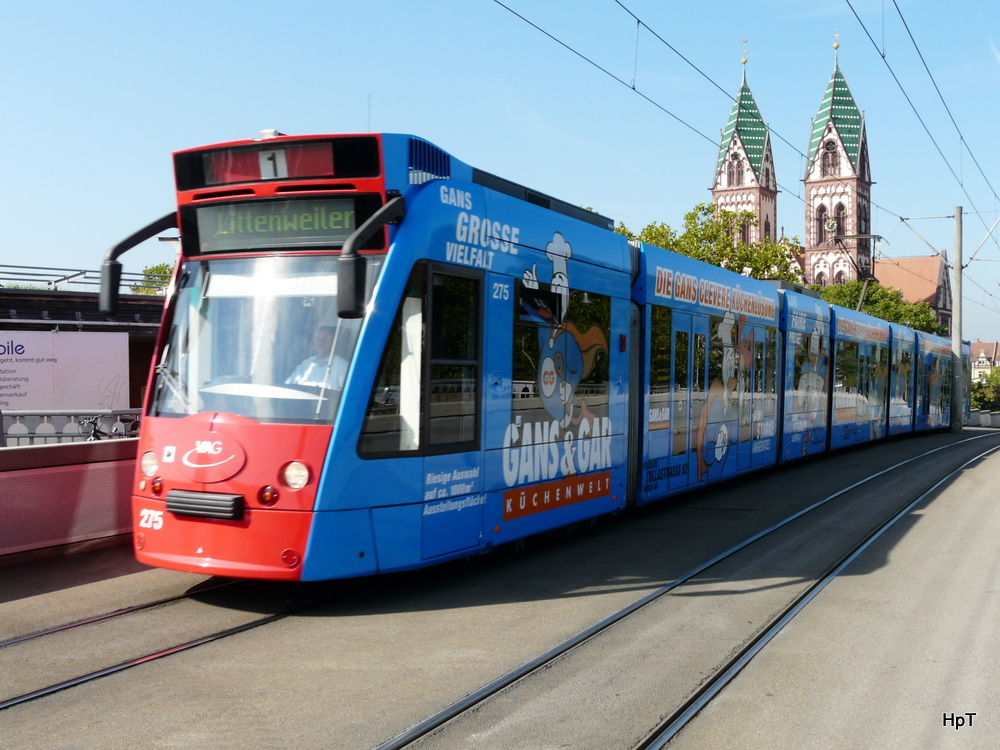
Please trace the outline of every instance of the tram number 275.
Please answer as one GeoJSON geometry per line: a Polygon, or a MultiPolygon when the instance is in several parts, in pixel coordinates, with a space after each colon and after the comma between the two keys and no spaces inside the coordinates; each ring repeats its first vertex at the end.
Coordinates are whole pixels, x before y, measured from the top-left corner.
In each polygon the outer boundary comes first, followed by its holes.
{"type": "Polygon", "coordinates": [[[139,528],[147,528],[155,530],[160,530],[163,526],[163,510],[140,509],[139,528]]]}

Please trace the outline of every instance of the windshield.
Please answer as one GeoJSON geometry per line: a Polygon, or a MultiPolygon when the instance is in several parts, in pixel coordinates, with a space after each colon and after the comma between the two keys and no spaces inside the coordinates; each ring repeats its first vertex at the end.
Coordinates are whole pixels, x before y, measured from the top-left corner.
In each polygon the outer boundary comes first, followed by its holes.
{"type": "MultiPolygon", "coordinates": [[[[362,321],[337,318],[337,255],[305,256],[270,256],[186,261],[181,268],[172,319],[155,372],[150,412],[154,416],[183,416],[210,411],[229,412],[265,422],[332,424],[362,321]]],[[[381,266],[382,258],[368,259],[369,294],[381,266]]]]}

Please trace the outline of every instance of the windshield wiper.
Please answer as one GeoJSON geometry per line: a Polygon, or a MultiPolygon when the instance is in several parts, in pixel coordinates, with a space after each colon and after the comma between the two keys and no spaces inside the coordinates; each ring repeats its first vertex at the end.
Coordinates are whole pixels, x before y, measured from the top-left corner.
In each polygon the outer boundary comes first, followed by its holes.
{"type": "Polygon", "coordinates": [[[177,377],[177,373],[170,370],[166,364],[160,363],[155,368],[158,380],[158,383],[165,383],[173,394],[181,404],[184,409],[186,414],[193,414],[192,405],[185,392],[182,385],[177,377]]]}

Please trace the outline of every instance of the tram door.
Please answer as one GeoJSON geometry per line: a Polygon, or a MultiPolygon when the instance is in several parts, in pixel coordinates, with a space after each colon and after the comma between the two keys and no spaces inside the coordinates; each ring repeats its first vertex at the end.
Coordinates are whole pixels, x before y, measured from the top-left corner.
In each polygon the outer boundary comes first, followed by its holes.
{"type": "Polygon", "coordinates": [[[762,406],[761,389],[763,378],[763,345],[761,329],[748,327],[749,336],[745,331],[737,342],[736,371],[737,388],[736,392],[739,426],[737,457],[737,467],[740,472],[750,469],[753,445],[752,425],[755,421],[759,422],[762,406]]]}
{"type": "Polygon", "coordinates": [[[694,455],[698,438],[697,431],[706,396],[706,379],[708,332],[708,319],[684,313],[675,312],[673,316],[672,342],[673,386],[671,409],[672,419],[672,442],[669,486],[672,491],[697,482],[697,461],[694,455]]]}

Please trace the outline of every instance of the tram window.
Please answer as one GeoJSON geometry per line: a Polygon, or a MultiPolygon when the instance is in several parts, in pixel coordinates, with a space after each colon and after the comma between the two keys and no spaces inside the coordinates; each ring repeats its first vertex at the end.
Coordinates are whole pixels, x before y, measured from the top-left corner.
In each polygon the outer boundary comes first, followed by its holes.
{"type": "Polygon", "coordinates": [[[411,274],[404,296],[388,338],[372,391],[359,443],[360,454],[380,454],[420,450],[422,362],[423,306],[426,282],[426,266],[418,265],[411,274]]]}
{"type": "Polygon", "coordinates": [[[915,395],[913,388],[913,355],[910,351],[903,352],[902,360],[905,371],[905,400],[908,406],[913,408],[915,395]]]}
{"type": "Polygon", "coordinates": [[[651,312],[650,349],[650,391],[649,395],[650,413],[659,415],[655,421],[662,424],[669,424],[670,420],[671,350],[671,311],[668,307],[653,306],[651,312]]]}
{"type": "Polygon", "coordinates": [[[735,332],[731,323],[724,327],[722,318],[713,315],[710,319],[711,341],[708,356],[708,383],[723,382],[725,351],[727,347],[732,347],[732,338],[735,332]]]}
{"type": "Polygon", "coordinates": [[[774,416],[776,412],[777,390],[776,392],[777,328],[767,328],[765,335],[765,367],[764,374],[765,380],[764,391],[766,395],[764,409],[764,416],[774,416]]]}
{"type": "Polygon", "coordinates": [[[477,443],[477,415],[479,371],[479,281],[472,278],[435,274],[433,278],[428,436],[431,445],[477,443]]]}
{"type": "Polygon", "coordinates": [[[941,402],[942,408],[946,408],[951,404],[952,384],[952,364],[950,358],[943,357],[940,359],[941,365],[940,381],[941,383],[941,402]]]}
{"type": "Polygon", "coordinates": [[[837,391],[844,393],[858,393],[859,348],[857,343],[840,340],[837,347],[836,382],[837,391]]]}
{"type": "Polygon", "coordinates": [[[692,425],[700,425],[701,415],[704,408],[707,396],[706,374],[708,351],[708,337],[703,333],[694,333],[694,353],[692,377],[692,386],[690,398],[690,420],[692,425]]]}
{"type": "Polygon", "coordinates": [[[887,346],[879,346],[877,354],[875,393],[879,403],[883,405],[887,402],[888,375],[889,371],[889,350],[887,346]]]}
{"type": "Polygon", "coordinates": [[[744,404],[741,409],[741,441],[748,441],[751,437],[751,421],[759,422],[762,415],[764,383],[764,341],[753,340],[752,378],[747,374],[747,386],[748,392],[744,397],[744,404]],[[752,406],[746,405],[748,400],[752,401],[752,406]]]}
{"type": "MultiPolygon", "coordinates": [[[[564,429],[585,407],[593,415],[606,416],[609,402],[610,365],[609,361],[610,297],[590,292],[560,288],[537,282],[529,287],[518,281],[517,295],[518,309],[513,334],[512,371],[512,413],[528,423],[558,421],[564,429]]],[[[556,432],[551,439],[559,439],[556,432]]]]}
{"type": "MultiPolygon", "coordinates": [[[[739,390],[737,384],[740,378],[740,367],[742,366],[738,352],[739,344],[739,328],[732,320],[712,315],[710,319],[711,338],[708,353],[708,384],[718,382],[722,384],[724,393],[729,400],[729,407],[734,413],[738,406],[739,390]]],[[[745,373],[746,380],[749,381],[749,373],[745,373]]]]}
{"type": "Polygon", "coordinates": [[[671,382],[671,349],[670,345],[671,327],[671,310],[665,307],[653,306],[652,310],[650,358],[650,384],[655,392],[668,392],[671,382]]]}
{"type": "Polygon", "coordinates": [[[428,285],[428,264],[419,264],[412,273],[386,345],[372,391],[359,444],[361,455],[380,455],[413,451],[473,450],[478,443],[480,359],[480,281],[476,278],[433,272],[428,285]]]}
{"type": "Polygon", "coordinates": [[[672,420],[674,441],[673,450],[673,455],[678,456],[687,453],[687,427],[689,420],[688,408],[689,380],[689,333],[685,331],[676,331],[674,342],[674,382],[675,386],[673,416],[672,420]]]}
{"type": "Polygon", "coordinates": [[[756,395],[764,393],[764,373],[765,369],[764,358],[764,341],[757,341],[754,345],[754,374],[753,391],[756,395]]]}

